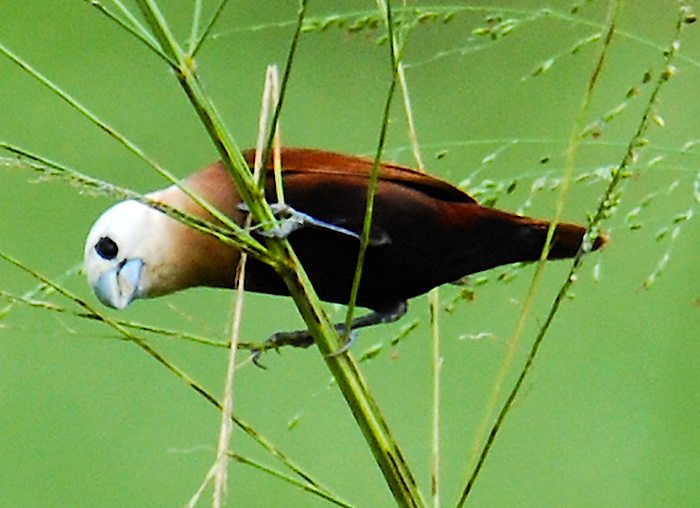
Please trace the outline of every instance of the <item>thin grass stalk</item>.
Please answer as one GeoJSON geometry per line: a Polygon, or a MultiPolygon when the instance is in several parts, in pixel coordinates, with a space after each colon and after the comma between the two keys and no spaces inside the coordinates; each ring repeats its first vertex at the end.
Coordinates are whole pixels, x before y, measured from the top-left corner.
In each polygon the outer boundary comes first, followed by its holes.
{"type": "MultiPolygon", "coordinates": [[[[19,304],[29,307],[72,316],[93,321],[103,321],[102,316],[95,313],[83,311],[74,311],[60,305],[43,300],[39,300],[23,295],[19,295],[13,294],[4,290],[0,290],[0,299],[6,300],[11,305],[19,304]]],[[[141,323],[117,319],[113,320],[123,327],[163,336],[169,338],[175,338],[203,345],[221,348],[230,348],[230,342],[217,341],[196,335],[141,323]]],[[[239,342],[238,347],[242,349],[251,349],[255,346],[252,344],[239,342]]],[[[9,306],[0,311],[0,320],[4,318],[9,312],[9,306]]],[[[122,340],[127,340],[123,337],[118,338],[122,340]]]]}
{"type": "MultiPolygon", "coordinates": [[[[236,293],[233,321],[231,327],[231,340],[225,384],[221,421],[214,478],[213,507],[220,508],[224,501],[228,472],[228,462],[232,428],[231,419],[233,408],[233,380],[236,368],[235,355],[239,338],[242,317],[246,268],[248,257],[246,253],[241,253],[235,276],[235,283],[236,293]]],[[[269,113],[269,107],[270,101],[277,106],[276,73],[274,67],[268,67],[266,74],[265,86],[262,99],[256,155],[253,175],[256,180],[262,183],[264,176],[262,169],[263,165],[259,155],[262,151],[269,113]]],[[[249,214],[246,219],[245,230],[250,229],[252,218],[249,214]]],[[[271,128],[276,131],[275,125],[271,128]]]]}
{"type": "MultiPolygon", "coordinates": [[[[672,62],[677,55],[677,48],[676,41],[684,24],[682,7],[681,12],[676,28],[676,37],[670,47],[664,51],[666,64],[666,69],[661,72],[649,100],[641,121],[636,132],[632,138],[619,165],[613,169],[611,181],[602,196],[596,211],[590,221],[588,228],[589,233],[596,230],[602,221],[606,219],[611,209],[617,201],[614,196],[622,182],[627,176],[628,169],[636,159],[636,155],[643,145],[641,141],[651,122],[659,92],[670,76],[665,74],[666,70],[672,68],[672,62]]],[[[576,279],[576,274],[583,262],[586,249],[583,244],[576,256],[564,283],[556,295],[549,312],[538,333],[531,347],[524,365],[489,434],[488,440],[481,454],[480,461],[482,463],[494,441],[498,432],[535,360],[543,340],[562,302],[576,279]]]]}
{"type": "Polygon", "coordinates": [[[196,42],[190,46],[189,55],[190,58],[194,58],[201,48],[203,43],[209,35],[213,27],[223,11],[229,0],[221,0],[199,36],[196,42]]]}
{"type": "MultiPolygon", "coordinates": [[[[440,381],[443,361],[440,350],[440,330],[439,326],[440,296],[439,288],[433,288],[429,294],[429,304],[431,339],[431,372],[432,394],[431,443],[431,463],[430,486],[432,505],[436,508],[440,507],[440,381]]],[[[425,172],[418,139],[404,65],[399,61],[398,68],[398,80],[401,87],[403,102],[408,128],[408,136],[411,148],[417,167],[421,172],[425,172]]]]}
{"type": "MultiPolygon", "coordinates": [[[[17,55],[2,44],[0,44],[0,52],[10,60],[90,121],[147,164],[156,172],[181,190],[191,199],[226,227],[237,232],[241,232],[241,227],[224,214],[191,191],[178,179],[154,160],[145,154],[141,149],[122,134],[102,120],[86,107],[17,55]]],[[[11,150],[10,145],[3,144],[3,148],[11,150]]],[[[25,153],[24,156],[31,156],[25,153]]]]}
{"type": "MultiPolygon", "coordinates": [[[[311,484],[299,480],[274,469],[250,458],[228,450],[226,453],[229,459],[241,464],[246,465],[280,480],[294,487],[319,497],[335,505],[347,508],[351,508],[352,506],[338,497],[311,484]]],[[[196,507],[208,485],[212,480],[215,475],[216,463],[209,470],[193,495],[185,506],[188,508],[192,508],[196,507]]]]}
{"type": "MultiPolygon", "coordinates": [[[[546,8],[535,10],[531,7],[526,6],[516,7],[505,5],[499,5],[498,12],[502,15],[517,17],[530,23],[540,21],[544,18],[555,21],[561,21],[567,26],[577,28],[582,27],[597,30],[606,28],[603,23],[572,13],[570,8],[563,7],[559,8],[552,4],[546,8]]],[[[494,6],[485,1],[480,5],[463,5],[454,3],[446,5],[430,5],[429,12],[444,16],[455,15],[462,13],[472,13],[488,15],[493,14],[494,6]]],[[[265,30],[286,28],[294,25],[294,21],[276,21],[236,28],[217,33],[214,37],[221,38],[234,33],[247,32],[259,32],[265,30]]],[[[664,51],[665,47],[653,40],[645,38],[636,33],[620,29],[615,34],[619,37],[653,50],[664,51]]],[[[355,19],[369,19],[376,14],[376,10],[364,9],[347,12],[334,16],[334,22],[339,25],[343,23],[350,26],[355,19]]],[[[465,47],[459,47],[454,49],[441,52],[430,58],[406,64],[406,68],[415,68],[451,55],[459,54],[464,55],[465,47]]],[[[700,59],[694,58],[688,54],[681,53],[675,58],[696,68],[700,68],[700,59]]],[[[321,26],[330,18],[326,15],[307,17],[308,27],[321,26]]],[[[420,16],[422,12],[414,7],[410,6],[402,8],[394,8],[395,12],[402,12],[407,18],[411,15],[420,16]]],[[[491,43],[477,46],[473,51],[483,51],[492,48],[491,43]]],[[[439,144],[440,148],[445,145],[439,144]]]]}
{"type": "Polygon", "coordinates": [[[201,498],[209,484],[212,480],[215,474],[217,467],[217,463],[214,463],[209,469],[203,480],[198,487],[185,506],[187,508],[194,508],[198,505],[201,498]]]}
{"type": "MultiPolygon", "coordinates": [[[[112,0],[112,2],[119,10],[122,14],[135,29],[141,34],[143,38],[147,39],[153,47],[157,47],[157,42],[152,35],[120,0],[112,0]]],[[[84,0],[87,2],[93,2],[93,0],[84,0]]]]}
{"type": "MultiPolygon", "coordinates": [[[[494,422],[491,427],[477,460],[457,503],[458,508],[464,506],[470,494],[497,435],[529,371],[546,332],[566,291],[574,280],[572,271],[554,301],[548,317],[532,345],[527,359],[494,422]]],[[[607,27],[606,34],[594,63],[594,68],[589,79],[574,126],[566,153],[565,174],[563,180],[570,180],[575,165],[577,152],[582,140],[582,135],[585,119],[590,107],[590,103],[614,33],[621,6],[617,0],[610,0],[606,23],[607,27]]],[[[534,300],[534,295],[541,277],[541,271],[553,236],[553,232],[562,210],[568,188],[568,183],[562,186],[557,205],[557,215],[549,229],[544,248],[516,326],[513,338],[510,342],[507,355],[495,386],[498,390],[505,379],[506,370],[509,370],[515,353],[514,348],[518,347],[524,330],[524,323],[534,300]]],[[[572,270],[576,270],[581,263],[584,248],[583,244],[572,265],[572,270]]],[[[491,397],[492,405],[495,405],[496,392],[491,397]]],[[[486,417],[490,419],[492,407],[486,417]]]]}
{"type": "Polygon", "coordinates": [[[154,0],[138,0],[137,3],[148,23],[152,32],[167,55],[178,64],[173,69],[182,87],[205,127],[231,176],[243,201],[249,208],[250,212],[259,223],[270,225],[274,218],[263,198],[262,192],[257,186],[249,167],[236,143],[213,104],[206,95],[198,78],[193,60],[182,51],[159,8],[154,0]]]}
{"type": "Polygon", "coordinates": [[[134,18],[128,18],[129,22],[125,21],[118,16],[101,3],[95,0],[84,0],[120,27],[139,40],[151,51],[168,64],[172,64],[172,62],[162,51],[156,42],[148,32],[144,32],[143,27],[134,18]]]}
{"type": "MultiPolygon", "coordinates": [[[[217,452],[215,464],[215,478],[212,507],[219,508],[223,505],[226,490],[228,467],[228,456],[226,452],[229,448],[232,436],[232,429],[231,420],[233,413],[233,385],[234,377],[237,366],[235,360],[239,341],[244,299],[244,285],[246,265],[248,257],[246,253],[241,253],[235,275],[235,300],[233,317],[231,325],[230,344],[221,413],[221,420],[217,452]]],[[[246,226],[250,227],[250,217],[248,217],[246,226]]]]}
{"type": "Polygon", "coordinates": [[[397,64],[399,60],[394,36],[391,6],[384,0],[377,0],[379,10],[384,13],[389,50],[391,73],[389,87],[385,100],[379,136],[371,170],[366,197],[365,210],[355,271],[348,303],[344,329],[344,339],[348,342],[351,332],[351,328],[362,276],[367,249],[369,245],[375,198],[379,179],[379,170],[387,134],[391,108],[398,79],[398,69],[397,64]]]}
{"type": "Polygon", "coordinates": [[[191,21],[190,35],[188,41],[188,53],[193,56],[194,50],[198,46],[199,39],[199,28],[201,20],[202,8],[202,0],[194,0],[193,2],[192,23],[191,21]]]}
{"type": "MultiPolygon", "coordinates": [[[[351,508],[353,506],[335,496],[308,483],[302,482],[297,479],[247,457],[231,451],[227,451],[227,455],[229,459],[241,464],[249,466],[273,477],[283,481],[290,485],[327,501],[335,505],[347,508],[351,508]]],[[[208,485],[215,476],[216,463],[209,470],[193,495],[185,506],[188,508],[194,508],[198,505],[201,498],[208,485]]]]}
{"type": "MultiPolygon", "coordinates": [[[[405,460],[362,376],[356,363],[350,355],[331,355],[338,349],[339,339],[308,279],[287,241],[274,239],[269,241],[270,250],[280,259],[277,271],[285,283],[321,353],[327,365],[337,382],[397,502],[402,506],[423,506],[415,481],[405,460]]],[[[257,220],[264,223],[272,224],[272,215],[262,196],[251,181],[250,174],[233,140],[224,127],[220,117],[206,97],[192,68],[183,60],[183,56],[155,2],[151,0],[138,0],[139,5],[154,33],[166,51],[181,64],[176,70],[177,76],[215,144],[238,186],[240,194],[257,220]]]]}
{"type": "Polygon", "coordinates": [[[255,169],[260,168],[260,172],[257,178],[259,188],[264,188],[266,176],[266,166],[262,161],[269,161],[269,154],[268,150],[273,146],[268,146],[265,140],[273,142],[274,146],[272,156],[275,190],[275,198],[278,204],[285,204],[282,174],[280,127],[278,123],[278,116],[274,116],[270,124],[269,133],[266,137],[269,112],[269,107],[273,105],[273,110],[277,115],[281,110],[279,72],[276,65],[268,65],[264,86],[263,101],[264,115],[261,115],[258,127],[258,137],[255,154],[255,169]]]}
{"type": "Polygon", "coordinates": [[[408,134],[410,147],[418,168],[421,172],[425,172],[425,166],[423,162],[420,150],[420,147],[417,136],[417,132],[414,119],[409,91],[405,74],[405,67],[403,63],[399,61],[397,70],[398,74],[398,79],[401,86],[403,101],[408,127],[408,134]]]}
{"type": "MultiPolygon", "coordinates": [[[[273,143],[273,168],[277,203],[281,205],[285,203],[284,189],[283,185],[281,151],[281,139],[280,126],[276,123],[272,125],[274,130],[273,143]]],[[[278,110],[280,105],[279,84],[277,69],[275,66],[272,74],[274,81],[273,87],[274,93],[275,109],[278,110]]]]}
{"type": "Polygon", "coordinates": [[[228,229],[225,225],[221,226],[189,214],[136,192],[89,176],[11,144],[0,141],[0,148],[16,154],[23,158],[21,162],[36,172],[46,175],[63,179],[86,190],[108,195],[121,199],[134,200],[151,207],[163,213],[187,226],[214,237],[226,244],[252,254],[269,264],[274,265],[275,261],[266,248],[240,227],[236,224],[235,230],[228,229]]]}
{"type": "Polygon", "coordinates": [[[228,452],[231,459],[239,463],[247,465],[259,470],[283,481],[295,487],[315,495],[338,506],[351,508],[351,505],[339,498],[332,495],[325,491],[319,489],[313,485],[301,482],[295,478],[284,474],[249,458],[233,452],[228,452]]]}
{"type": "MultiPolygon", "coordinates": [[[[50,295],[52,290],[49,286],[39,283],[32,288],[26,291],[21,296],[17,297],[20,299],[26,299],[30,300],[39,295],[43,297],[50,295]]],[[[79,262],[66,270],[55,278],[60,281],[62,281],[79,274],[83,267],[83,263],[79,262]]],[[[3,308],[0,308],[0,320],[7,316],[11,311],[14,303],[22,303],[18,301],[13,303],[12,300],[8,305],[3,308]]]]}
{"type": "MultiPolygon", "coordinates": [[[[281,83],[278,87],[278,98],[275,107],[272,119],[270,123],[274,126],[278,125],[282,107],[282,102],[279,98],[284,97],[286,92],[292,68],[303,26],[308,4],[308,0],[300,0],[295,27],[286,61],[281,83]]],[[[274,137],[279,135],[279,128],[274,128],[269,134],[263,153],[263,160],[267,161],[271,151],[274,141],[274,137]]],[[[282,194],[280,186],[277,191],[279,198],[282,194]]],[[[277,182],[281,182],[281,176],[276,174],[277,182]]]]}
{"type": "Polygon", "coordinates": [[[441,373],[443,361],[440,350],[440,339],[439,316],[440,307],[439,303],[439,292],[436,287],[429,294],[429,303],[431,334],[431,352],[432,404],[431,433],[431,473],[430,480],[432,504],[434,508],[440,507],[440,385],[441,373]]]}
{"type": "MultiPolygon", "coordinates": [[[[127,328],[107,315],[100,312],[85,301],[60,285],[1,250],[0,251],[0,258],[31,276],[52,289],[58,294],[68,299],[89,313],[98,315],[100,320],[108,325],[127,340],[135,344],[164,367],[219,410],[223,407],[221,403],[210,393],[183,370],[167,359],[152,346],[142,338],[130,332],[127,328]]],[[[316,481],[299,466],[254,429],[251,425],[238,417],[232,416],[234,423],[275,458],[304,480],[329,493],[329,491],[316,481]]]]}

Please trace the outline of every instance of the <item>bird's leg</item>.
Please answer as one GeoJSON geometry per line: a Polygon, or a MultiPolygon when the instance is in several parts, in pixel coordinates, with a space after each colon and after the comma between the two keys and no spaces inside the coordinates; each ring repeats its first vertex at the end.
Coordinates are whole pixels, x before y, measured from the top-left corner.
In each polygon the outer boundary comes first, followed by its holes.
{"type": "MultiPolygon", "coordinates": [[[[351,323],[350,332],[346,341],[338,350],[329,354],[329,356],[336,356],[344,353],[348,351],[356,339],[356,333],[353,331],[359,328],[371,326],[377,324],[394,322],[401,318],[407,312],[407,301],[402,301],[391,307],[381,311],[373,311],[367,314],[354,318],[351,323]]],[[[259,359],[263,352],[270,349],[278,350],[280,347],[289,345],[295,347],[305,348],[313,345],[314,341],[308,330],[299,330],[288,332],[278,332],[272,335],[265,341],[261,347],[253,350],[253,362],[260,367],[259,359]]],[[[345,333],[345,323],[338,323],[333,326],[339,334],[345,333]]]]}
{"type": "MultiPolygon", "coordinates": [[[[350,236],[359,240],[360,236],[356,233],[350,230],[325,221],[320,220],[308,214],[297,210],[285,203],[271,203],[270,208],[274,215],[280,222],[275,227],[259,232],[262,236],[278,238],[286,238],[293,232],[299,229],[310,227],[328,230],[350,236]]],[[[250,212],[245,203],[241,203],[236,207],[243,212],[250,212]]]]}
{"type": "MultiPolygon", "coordinates": [[[[336,351],[329,353],[329,357],[338,356],[348,351],[353,344],[356,338],[355,330],[362,327],[366,327],[378,324],[395,322],[406,314],[408,305],[406,300],[399,302],[392,307],[381,311],[373,311],[367,314],[354,318],[351,323],[350,331],[344,344],[336,351]]],[[[345,327],[344,323],[339,323],[334,325],[339,334],[345,333],[345,327]]]]}

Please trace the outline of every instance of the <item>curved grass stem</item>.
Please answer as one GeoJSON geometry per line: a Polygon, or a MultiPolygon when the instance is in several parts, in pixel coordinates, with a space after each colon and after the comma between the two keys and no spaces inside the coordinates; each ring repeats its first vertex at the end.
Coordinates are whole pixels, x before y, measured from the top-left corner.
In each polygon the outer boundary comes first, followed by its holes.
{"type": "MultiPolygon", "coordinates": [[[[659,75],[637,127],[628,144],[619,164],[612,169],[612,177],[609,184],[602,194],[596,211],[589,220],[588,231],[565,280],[551,304],[550,309],[535,338],[517,378],[488,433],[475,465],[456,506],[463,507],[472,491],[479,474],[501,428],[536,358],[546,334],[562,302],[576,279],[576,274],[583,262],[583,257],[590,248],[587,238],[598,231],[601,222],[610,215],[611,210],[616,207],[619,201],[619,188],[626,177],[639,152],[646,145],[642,141],[652,121],[659,93],[663,86],[672,77],[669,72],[679,47],[678,41],[685,22],[684,5],[681,1],[673,40],[668,48],[664,52],[664,69],[659,75]]],[[[567,172],[573,171],[577,151],[582,139],[583,122],[610,45],[621,6],[621,1],[611,0],[610,4],[607,24],[608,28],[588,84],[567,153],[567,172]]],[[[533,295],[531,290],[523,307],[533,295]]]]}
{"type": "MultiPolygon", "coordinates": [[[[286,240],[274,239],[269,241],[269,250],[279,259],[278,273],[285,283],[321,353],[336,381],[385,478],[397,502],[402,506],[423,506],[414,478],[380,410],[360,372],[357,364],[350,354],[332,355],[337,349],[339,340],[336,332],[322,308],[310,282],[289,244],[286,240]]],[[[168,55],[177,62],[176,75],[230,172],[244,201],[258,222],[272,224],[272,214],[228,130],[203,90],[192,64],[180,48],[154,0],[139,0],[138,4],[154,35],[168,55]]]]}

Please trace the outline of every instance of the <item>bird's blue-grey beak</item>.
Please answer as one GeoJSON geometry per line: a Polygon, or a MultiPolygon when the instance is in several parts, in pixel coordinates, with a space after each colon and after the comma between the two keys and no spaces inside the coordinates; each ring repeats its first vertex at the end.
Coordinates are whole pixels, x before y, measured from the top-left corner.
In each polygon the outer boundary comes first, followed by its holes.
{"type": "Polygon", "coordinates": [[[123,309],[135,298],[139,297],[139,285],[144,264],[143,260],[137,258],[125,260],[115,267],[101,274],[93,288],[96,295],[101,302],[106,305],[118,309],[123,309]]]}

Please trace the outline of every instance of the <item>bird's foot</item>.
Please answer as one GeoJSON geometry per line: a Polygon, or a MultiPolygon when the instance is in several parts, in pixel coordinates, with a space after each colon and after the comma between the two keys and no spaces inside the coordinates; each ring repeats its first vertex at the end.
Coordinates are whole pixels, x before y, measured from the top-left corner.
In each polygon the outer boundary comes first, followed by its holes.
{"type": "MultiPolygon", "coordinates": [[[[341,347],[334,351],[324,356],[331,358],[339,356],[349,351],[356,341],[358,334],[356,331],[351,331],[348,335],[345,341],[341,347]]],[[[337,330],[341,333],[341,330],[337,330]]]]}
{"type": "MultiPolygon", "coordinates": [[[[308,331],[302,330],[289,332],[277,332],[268,338],[263,344],[250,348],[252,362],[258,367],[266,369],[260,360],[264,352],[274,349],[278,353],[281,346],[289,346],[301,348],[307,348],[314,344],[313,338],[308,331]]],[[[339,356],[349,351],[352,346],[356,341],[358,332],[352,331],[347,338],[341,347],[325,356],[334,357],[339,356]]],[[[344,328],[341,323],[334,326],[340,334],[344,328]]]]}
{"type": "MultiPolygon", "coordinates": [[[[358,234],[348,229],[336,225],[329,222],[323,221],[303,212],[299,211],[285,203],[270,203],[270,208],[278,222],[274,227],[259,232],[262,236],[274,238],[286,238],[292,233],[297,230],[310,227],[327,230],[346,235],[357,239],[361,238],[358,234]]],[[[240,203],[237,208],[244,212],[249,212],[248,206],[244,203],[240,203]]]]}
{"type": "MultiPolygon", "coordinates": [[[[374,311],[367,314],[353,319],[347,339],[339,349],[327,355],[329,357],[339,356],[349,351],[356,341],[357,337],[356,329],[382,323],[388,323],[396,321],[407,312],[407,301],[400,301],[382,311],[374,311]]],[[[308,329],[288,332],[277,332],[270,336],[262,345],[251,348],[253,362],[257,367],[265,368],[259,361],[264,352],[274,348],[278,353],[281,346],[290,346],[302,348],[307,348],[315,343],[308,329]]],[[[336,323],[333,328],[342,336],[345,332],[345,323],[336,323]]]]}
{"type": "Polygon", "coordinates": [[[252,362],[261,369],[266,367],[260,363],[260,359],[263,353],[272,349],[279,353],[279,349],[284,346],[289,346],[301,348],[307,348],[315,343],[310,334],[307,330],[300,330],[296,331],[286,332],[283,331],[274,333],[260,345],[251,349],[252,355],[252,362]]]}

